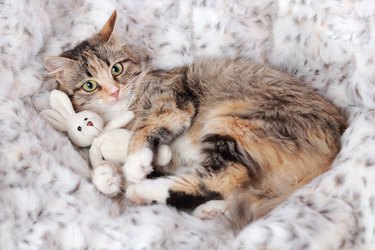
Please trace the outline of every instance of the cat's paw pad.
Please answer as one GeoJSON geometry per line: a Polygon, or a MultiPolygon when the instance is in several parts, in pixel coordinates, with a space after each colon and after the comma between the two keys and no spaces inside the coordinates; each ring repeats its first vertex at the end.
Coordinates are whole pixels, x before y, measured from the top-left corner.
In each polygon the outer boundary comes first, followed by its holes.
{"type": "Polygon", "coordinates": [[[220,216],[226,212],[227,210],[227,204],[225,200],[211,200],[199,206],[193,211],[193,215],[199,218],[204,219],[212,219],[220,216]]]}
{"type": "Polygon", "coordinates": [[[125,177],[128,183],[138,183],[142,180],[145,179],[148,174],[152,172],[153,168],[152,167],[153,153],[150,149],[146,148],[145,148],[134,154],[129,155],[123,168],[125,177]]]}
{"type": "Polygon", "coordinates": [[[119,173],[110,165],[105,164],[94,169],[93,173],[92,180],[97,189],[104,194],[110,197],[116,196],[121,190],[121,177],[119,173]]]}
{"type": "Polygon", "coordinates": [[[129,200],[134,204],[141,205],[154,203],[155,202],[161,204],[165,204],[167,199],[169,196],[169,189],[171,185],[172,181],[168,179],[160,178],[159,179],[149,180],[144,180],[137,184],[132,185],[128,186],[126,192],[125,197],[129,200]]]}

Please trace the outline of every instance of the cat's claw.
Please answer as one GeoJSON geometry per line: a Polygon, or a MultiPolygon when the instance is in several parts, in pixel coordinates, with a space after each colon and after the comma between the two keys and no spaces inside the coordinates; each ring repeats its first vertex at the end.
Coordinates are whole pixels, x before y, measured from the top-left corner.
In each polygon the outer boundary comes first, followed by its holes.
{"type": "Polygon", "coordinates": [[[110,197],[116,196],[121,190],[121,183],[122,179],[119,172],[115,170],[113,164],[104,164],[94,169],[92,177],[92,181],[98,190],[104,194],[110,197]]]}
{"type": "Polygon", "coordinates": [[[123,167],[124,174],[127,181],[127,183],[131,184],[138,183],[142,180],[145,179],[148,174],[152,172],[153,169],[152,164],[153,156],[153,152],[148,148],[144,148],[136,153],[129,155],[123,167]]]}

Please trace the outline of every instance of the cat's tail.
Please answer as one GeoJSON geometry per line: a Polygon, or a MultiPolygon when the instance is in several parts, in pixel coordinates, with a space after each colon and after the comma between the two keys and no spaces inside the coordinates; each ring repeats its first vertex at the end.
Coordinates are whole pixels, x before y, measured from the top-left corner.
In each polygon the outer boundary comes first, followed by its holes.
{"type": "Polygon", "coordinates": [[[253,193],[247,192],[241,193],[232,198],[228,205],[228,211],[226,219],[230,227],[235,233],[239,232],[250,223],[263,217],[276,207],[286,200],[294,191],[298,189],[296,186],[291,192],[271,198],[260,198],[256,197],[253,193]]]}

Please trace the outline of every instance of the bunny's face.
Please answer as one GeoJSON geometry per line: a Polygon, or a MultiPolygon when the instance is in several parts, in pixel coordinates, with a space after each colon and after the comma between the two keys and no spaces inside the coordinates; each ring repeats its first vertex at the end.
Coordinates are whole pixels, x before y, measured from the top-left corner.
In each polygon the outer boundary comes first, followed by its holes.
{"type": "Polygon", "coordinates": [[[77,145],[81,147],[86,147],[91,145],[94,138],[97,137],[103,128],[103,120],[100,116],[95,113],[88,111],[83,111],[76,114],[69,118],[68,123],[68,133],[71,140],[77,145]]]}

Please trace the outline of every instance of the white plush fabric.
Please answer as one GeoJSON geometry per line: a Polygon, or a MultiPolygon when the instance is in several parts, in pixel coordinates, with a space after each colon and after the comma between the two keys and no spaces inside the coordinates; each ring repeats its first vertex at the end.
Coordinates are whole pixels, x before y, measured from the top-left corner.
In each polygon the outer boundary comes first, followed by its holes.
{"type": "Polygon", "coordinates": [[[137,0],[108,1],[90,0],[21,0],[17,1],[3,0],[0,4],[0,219],[0,249],[375,249],[375,110],[375,20],[375,2],[371,0],[347,0],[337,1],[315,0],[240,0],[234,1],[214,0],[137,0]],[[243,56],[259,62],[266,62],[301,78],[339,106],[350,112],[350,125],[342,139],[342,148],[330,171],[303,188],[265,218],[249,225],[238,235],[234,235],[221,220],[203,221],[165,206],[127,207],[122,200],[112,200],[98,193],[89,180],[90,172],[86,161],[72,145],[65,135],[56,131],[39,116],[37,111],[48,106],[48,93],[55,85],[46,79],[41,61],[44,55],[56,55],[99,30],[114,9],[118,10],[122,20],[117,27],[125,39],[144,43],[153,51],[156,65],[166,68],[189,63],[196,56],[243,56]]]}

